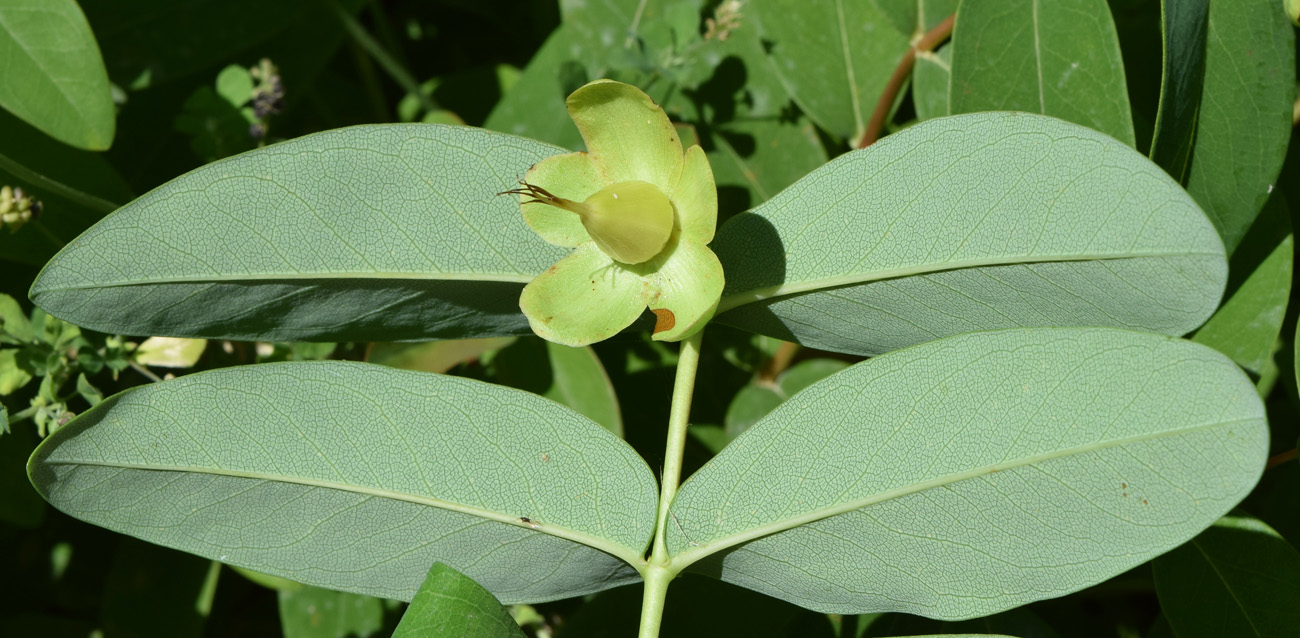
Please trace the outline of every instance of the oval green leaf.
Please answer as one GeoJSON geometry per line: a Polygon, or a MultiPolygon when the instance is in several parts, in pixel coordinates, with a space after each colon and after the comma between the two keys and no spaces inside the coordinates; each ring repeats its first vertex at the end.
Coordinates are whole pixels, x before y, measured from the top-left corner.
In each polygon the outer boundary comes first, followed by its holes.
{"type": "Polygon", "coordinates": [[[1065,595],[1125,571],[1193,537],[1248,494],[1264,468],[1269,438],[1263,407],[1250,380],[1226,357],[1204,346],[1159,335],[1116,330],[1059,328],[972,333],[932,342],[865,361],[809,387],[748,430],[683,485],[672,506],[666,542],[680,565],[825,613],[903,612],[947,620],[981,616],[1037,600],[1065,595]]]}
{"type": "Polygon", "coordinates": [[[284,638],[369,638],[378,634],[383,628],[384,615],[383,600],[374,597],[313,587],[302,586],[293,590],[281,590],[277,594],[281,628],[284,638]]]}
{"type": "Polygon", "coordinates": [[[532,164],[563,149],[522,138],[465,127],[425,124],[355,126],[312,135],[209,164],[174,180],[119,209],[73,241],[48,263],[31,288],[31,299],[52,314],[76,324],[111,333],[262,340],[381,341],[479,337],[529,333],[528,323],[517,307],[521,287],[566,252],[541,240],[522,222],[516,198],[496,194],[512,187],[532,164]]]}
{"type": "Polygon", "coordinates": [[[469,575],[506,603],[535,602],[579,595],[639,580],[629,563],[639,560],[652,532],[656,502],[655,478],[632,449],[608,431],[564,407],[528,393],[471,380],[344,362],[277,363],[206,372],[126,391],[84,413],[43,442],[28,463],[32,482],[51,504],[76,518],[163,545],[311,585],[410,601],[432,562],[441,561],[469,575]]]}
{"type": "Polygon", "coordinates": [[[1195,341],[1214,348],[1227,355],[1249,372],[1260,375],[1270,363],[1286,314],[1292,286],[1294,243],[1288,207],[1282,192],[1274,194],[1230,261],[1231,278],[1224,303],[1191,338],[1195,341]]]}
{"type": "Polygon", "coordinates": [[[1204,84],[1206,44],[1209,0],[1162,0],[1161,7],[1162,18],[1163,68],[1159,103],[1149,156],[1180,183],[1185,183],[1189,167],[1204,84]]]}
{"type": "Polygon", "coordinates": [[[1005,0],[998,2],[963,2],[959,8],[953,35],[949,105],[950,114],[1009,110],[1051,115],[1103,132],[1133,147],[1136,142],[1117,33],[1106,0],[1005,0]]]}
{"type": "Polygon", "coordinates": [[[435,563],[431,569],[393,634],[393,638],[428,638],[456,636],[470,638],[525,638],[524,634],[509,612],[488,591],[468,577],[441,563],[435,563]]]}
{"type": "Polygon", "coordinates": [[[1272,528],[1258,519],[1236,515],[1224,517],[1192,540],[1152,562],[1156,588],[1164,616],[1180,638],[1209,638],[1221,636],[1292,636],[1300,625],[1300,553],[1272,528]]]}
{"type": "Polygon", "coordinates": [[[910,33],[900,32],[891,21],[892,16],[879,8],[875,2],[844,0],[809,2],[801,0],[755,0],[747,10],[753,12],[760,23],[764,38],[772,44],[769,51],[773,67],[800,108],[817,124],[839,138],[854,140],[861,136],[877,100],[898,63],[908,49],[910,33]]]}
{"type": "Polygon", "coordinates": [[[1201,324],[1215,309],[1227,279],[1221,240],[1194,201],[1157,166],[1129,148],[1097,132],[1053,118],[1021,113],[980,113],[929,120],[827,164],[750,213],[737,216],[720,228],[714,247],[728,276],[717,320],[747,330],[831,351],[874,354],[958,333],[1020,326],[1097,325],[1142,329],[1179,336],[1201,324]]]}
{"type": "Polygon", "coordinates": [[[1295,30],[1275,2],[1210,2],[1204,82],[1186,187],[1222,234],[1229,253],[1235,249],[1272,192],[1284,160],[1291,131],[1295,92],[1295,30]]]}
{"type": "Polygon", "coordinates": [[[115,131],[115,115],[107,72],[91,29],[75,0],[8,0],[0,4],[0,60],[4,61],[3,79],[0,83],[0,106],[59,141],[87,150],[105,150],[111,145],[115,131]]]}

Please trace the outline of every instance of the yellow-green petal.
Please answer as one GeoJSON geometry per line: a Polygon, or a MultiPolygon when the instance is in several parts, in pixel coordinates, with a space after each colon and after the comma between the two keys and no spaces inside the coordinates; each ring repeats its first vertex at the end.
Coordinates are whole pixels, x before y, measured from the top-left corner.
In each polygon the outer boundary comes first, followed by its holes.
{"type": "Polygon", "coordinates": [[[713,238],[717,223],[717,194],[714,179],[708,159],[702,148],[698,146],[692,146],[686,151],[684,166],[675,189],[669,197],[676,209],[683,237],[701,244],[708,244],[713,238]]]}
{"type": "MultiPolygon", "coordinates": [[[[543,189],[560,198],[581,202],[608,185],[600,175],[587,153],[568,153],[547,158],[531,167],[524,177],[523,181],[543,189]]],[[[576,214],[545,204],[534,203],[521,205],[525,222],[546,241],[552,244],[567,247],[574,247],[590,241],[590,237],[576,214]]],[[[532,198],[523,194],[520,201],[526,201],[532,198]]]]}
{"type": "Polygon", "coordinates": [[[687,338],[702,329],[715,313],[724,284],[723,268],[716,256],[709,248],[699,243],[674,235],[664,252],[665,257],[649,262],[658,265],[657,269],[645,274],[647,292],[645,300],[650,309],[654,311],[658,319],[653,338],[662,341],[677,341],[687,338]]]}
{"type": "Polygon", "coordinates": [[[645,309],[646,282],[643,278],[619,265],[590,242],[580,246],[569,255],[536,277],[524,289],[520,299],[520,306],[536,334],[550,341],[571,346],[584,346],[609,338],[633,323],[645,309]]]}
{"type": "Polygon", "coordinates": [[[673,192],[684,161],[683,149],[675,128],[661,108],[643,92],[633,86],[609,80],[598,80],[580,88],[568,97],[566,105],[583,138],[592,161],[609,183],[639,180],[656,185],[666,194],[673,192]]]}

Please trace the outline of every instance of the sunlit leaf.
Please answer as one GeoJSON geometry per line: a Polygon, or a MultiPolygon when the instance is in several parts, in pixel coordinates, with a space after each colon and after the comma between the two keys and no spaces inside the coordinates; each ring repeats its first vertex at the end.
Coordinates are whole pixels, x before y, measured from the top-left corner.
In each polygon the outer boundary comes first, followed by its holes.
{"type": "Polygon", "coordinates": [[[464,572],[506,602],[534,602],[579,595],[639,579],[632,567],[648,543],[654,518],[656,482],[643,461],[617,437],[570,410],[535,395],[471,380],[334,361],[273,364],[210,371],[133,389],[110,398],[61,428],[41,445],[28,465],[34,486],[57,508],[80,519],[153,542],[311,585],[409,601],[432,563],[439,560],[464,572]]]}
{"type": "Polygon", "coordinates": [[[1073,592],[1121,573],[1193,537],[1248,494],[1263,470],[1269,435],[1263,407],[1250,380],[1226,357],[1204,346],[1159,335],[1109,329],[1058,328],[973,333],[935,341],[868,360],[808,388],[757,423],[683,484],[672,506],[666,541],[676,564],[819,611],[831,613],[903,612],[941,619],[970,618],[1073,592]]]}
{"type": "Polygon", "coordinates": [[[962,332],[1020,326],[1107,325],[1180,335],[1196,327],[1214,311],[1225,284],[1226,268],[1221,241],[1194,201],[1167,174],[1135,151],[1099,133],[1054,118],[1014,113],[980,113],[929,120],[827,164],[750,213],[739,215],[721,227],[713,245],[728,274],[717,321],[755,332],[832,351],[873,354],[962,332]]]}

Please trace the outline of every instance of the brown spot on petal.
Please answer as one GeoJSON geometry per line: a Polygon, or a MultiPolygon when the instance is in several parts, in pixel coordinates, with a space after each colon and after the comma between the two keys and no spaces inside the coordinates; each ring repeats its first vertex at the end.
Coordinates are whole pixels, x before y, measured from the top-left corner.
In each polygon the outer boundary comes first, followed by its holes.
{"type": "Polygon", "coordinates": [[[654,335],[669,330],[675,326],[675,316],[670,310],[664,309],[651,309],[656,316],[656,323],[653,330],[654,335]]]}

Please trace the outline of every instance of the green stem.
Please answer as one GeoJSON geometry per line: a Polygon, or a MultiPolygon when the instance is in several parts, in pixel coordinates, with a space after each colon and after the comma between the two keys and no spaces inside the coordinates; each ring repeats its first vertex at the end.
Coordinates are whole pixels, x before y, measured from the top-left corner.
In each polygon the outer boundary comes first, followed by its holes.
{"type": "Polygon", "coordinates": [[[413,76],[383,48],[381,44],[348,12],[334,2],[334,8],[341,22],[355,42],[371,56],[397,84],[407,92],[416,96],[425,110],[432,111],[438,108],[431,98],[423,92],[413,76]]]}
{"type": "Polygon", "coordinates": [[[670,506],[680,483],[683,456],[689,424],[689,416],[696,375],[698,369],[703,332],[701,331],[682,342],[672,396],[654,540],[648,564],[642,573],[645,585],[639,638],[655,638],[658,634],[668,585],[678,572],[672,566],[665,539],[670,506]]]}
{"type": "Polygon", "coordinates": [[[0,168],[17,178],[78,204],[104,214],[110,213],[117,209],[118,205],[59,182],[26,167],[9,157],[0,153],[0,168]]]}

